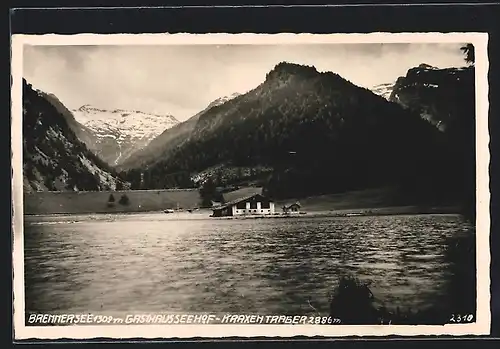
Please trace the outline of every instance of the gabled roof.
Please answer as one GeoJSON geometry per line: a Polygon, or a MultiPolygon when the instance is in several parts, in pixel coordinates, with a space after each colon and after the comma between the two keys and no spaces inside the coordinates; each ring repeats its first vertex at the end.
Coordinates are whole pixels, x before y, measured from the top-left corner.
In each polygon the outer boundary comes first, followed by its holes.
{"type": "Polygon", "coordinates": [[[231,201],[227,202],[220,206],[212,208],[215,210],[218,210],[223,209],[236,204],[240,202],[248,200],[254,197],[259,197],[266,198],[262,194],[256,193],[255,194],[249,195],[235,199],[231,201]]]}
{"type": "Polygon", "coordinates": [[[260,187],[244,187],[239,189],[224,193],[223,198],[225,202],[231,202],[235,200],[239,200],[240,198],[244,198],[257,194],[262,194],[262,188],[260,187]]]}

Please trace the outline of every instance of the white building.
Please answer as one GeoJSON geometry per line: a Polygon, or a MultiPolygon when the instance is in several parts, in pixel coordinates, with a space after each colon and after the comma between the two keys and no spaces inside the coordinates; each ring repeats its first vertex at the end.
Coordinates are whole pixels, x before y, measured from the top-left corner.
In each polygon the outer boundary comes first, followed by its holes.
{"type": "Polygon", "coordinates": [[[213,209],[213,217],[233,216],[248,215],[269,215],[275,213],[275,206],[274,202],[270,199],[260,194],[253,194],[253,195],[245,197],[240,198],[224,204],[220,206],[213,209]]]}

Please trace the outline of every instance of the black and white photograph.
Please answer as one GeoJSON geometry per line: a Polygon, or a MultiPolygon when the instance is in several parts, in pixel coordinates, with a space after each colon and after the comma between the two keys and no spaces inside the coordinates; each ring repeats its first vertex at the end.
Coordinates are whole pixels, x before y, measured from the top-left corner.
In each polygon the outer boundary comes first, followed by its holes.
{"type": "Polygon", "coordinates": [[[360,335],[486,334],[489,330],[489,240],[487,35],[475,33],[429,34],[377,34],[349,35],[229,35],[21,35],[13,38],[12,147],[14,226],[14,329],[17,337],[30,338],[274,336],[315,335],[333,336],[360,335]]]}

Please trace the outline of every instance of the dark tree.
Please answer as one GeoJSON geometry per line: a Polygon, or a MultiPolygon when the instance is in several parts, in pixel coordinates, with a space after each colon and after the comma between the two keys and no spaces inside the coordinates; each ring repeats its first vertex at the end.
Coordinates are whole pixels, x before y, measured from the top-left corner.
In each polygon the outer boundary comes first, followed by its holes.
{"type": "Polygon", "coordinates": [[[222,195],[217,191],[216,184],[211,178],[208,178],[202,185],[199,190],[200,191],[200,195],[202,199],[202,206],[207,207],[211,206],[211,202],[214,201],[221,201],[222,199],[222,195]]]}
{"type": "Polygon", "coordinates": [[[222,172],[220,169],[218,172],[217,170],[216,179],[216,184],[222,186],[224,183],[223,174],[222,176],[222,172]]]}
{"type": "Polygon", "coordinates": [[[465,61],[469,64],[474,65],[475,61],[475,50],[473,44],[466,44],[465,46],[461,47],[461,49],[465,56],[465,61]]]}
{"type": "Polygon", "coordinates": [[[109,206],[110,208],[115,206],[115,199],[113,195],[114,194],[110,194],[107,204],[108,208],[109,206]]]}
{"type": "Polygon", "coordinates": [[[124,205],[129,205],[130,202],[129,197],[125,194],[123,194],[120,199],[119,202],[119,204],[124,205]]]}

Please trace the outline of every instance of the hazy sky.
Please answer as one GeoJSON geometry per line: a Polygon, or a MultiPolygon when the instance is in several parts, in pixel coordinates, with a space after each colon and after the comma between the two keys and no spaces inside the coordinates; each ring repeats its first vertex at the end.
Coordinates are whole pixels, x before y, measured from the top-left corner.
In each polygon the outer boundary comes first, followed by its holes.
{"type": "Polygon", "coordinates": [[[357,85],[369,88],[380,83],[392,82],[406,73],[409,68],[425,63],[438,67],[464,66],[460,44],[316,44],[300,45],[217,45],[93,46],[24,46],[24,77],[36,88],[48,93],[54,93],[70,110],[87,104],[106,109],[130,109],[162,114],[171,114],[183,121],[201,110],[214,100],[236,92],[243,93],[263,82],[266,74],[279,62],[284,61],[301,64],[313,65],[320,71],[331,71],[339,74],[357,85]]]}

